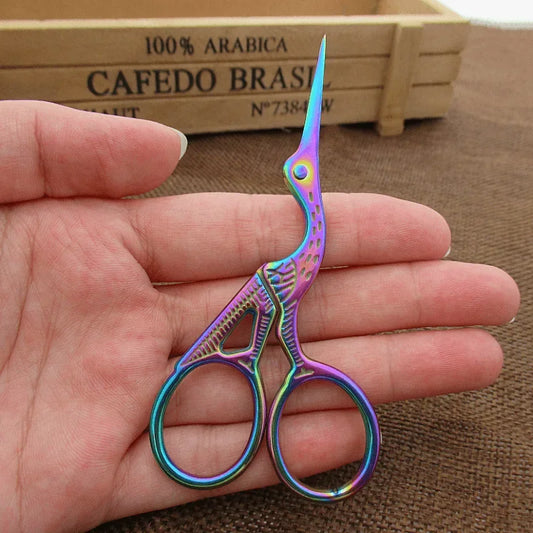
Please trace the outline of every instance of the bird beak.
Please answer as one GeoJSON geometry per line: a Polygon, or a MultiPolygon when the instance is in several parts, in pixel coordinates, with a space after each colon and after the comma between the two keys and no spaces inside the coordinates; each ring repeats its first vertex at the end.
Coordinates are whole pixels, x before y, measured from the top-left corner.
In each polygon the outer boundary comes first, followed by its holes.
{"type": "Polygon", "coordinates": [[[306,117],[300,146],[297,152],[303,151],[310,155],[318,158],[318,150],[322,105],[322,100],[324,79],[325,61],[326,37],[324,34],[321,44],[310,94],[306,117]]]}

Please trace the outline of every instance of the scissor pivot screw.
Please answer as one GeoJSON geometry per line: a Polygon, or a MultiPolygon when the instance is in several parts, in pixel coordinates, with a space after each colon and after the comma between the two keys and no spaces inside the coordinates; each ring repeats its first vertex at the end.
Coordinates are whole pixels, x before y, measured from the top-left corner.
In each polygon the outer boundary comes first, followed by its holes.
{"type": "Polygon", "coordinates": [[[306,166],[302,164],[299,164],[294,167],[293,172],[294,177],[300,180],[306,178],[308,174],[308,170],[306,166]]]}

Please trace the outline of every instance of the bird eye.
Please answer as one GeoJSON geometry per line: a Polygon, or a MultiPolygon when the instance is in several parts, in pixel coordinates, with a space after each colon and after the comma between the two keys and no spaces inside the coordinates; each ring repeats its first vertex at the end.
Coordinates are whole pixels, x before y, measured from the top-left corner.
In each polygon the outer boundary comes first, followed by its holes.
{"type": "Polygon", "coordinates": [[[299,180],[302,180],[306,178],[308,174],[308,170],[306,166],[302,164],[299,164],[294,167],[293,172],[294,177],[299,180]]]}

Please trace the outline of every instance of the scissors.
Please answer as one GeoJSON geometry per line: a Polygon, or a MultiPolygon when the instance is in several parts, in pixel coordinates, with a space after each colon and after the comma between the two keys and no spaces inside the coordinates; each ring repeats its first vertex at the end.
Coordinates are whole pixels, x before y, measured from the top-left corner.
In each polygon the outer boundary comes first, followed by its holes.
{"type": "Polygon", "coordinates": [[[266,430],[268,448],[275,468],[281,480],[299,494],[314,501],[327,502],[341,500],[355,493],[370,479],[378,459],[381,437],[376,415],[372,406],[360,387],[346,375],[331,366],[312,360],[304,354],[298,337],[297,326],[299,303],[317,276],[324,255],[326,228],[318,170],[318,147],[325,62],[325,35],[321,45],[311,89],[301,142],[297,150],[285,163],[283,170],[288,187],[303,211],[305,218],[305,234],[302,242],[294,252],[282,259],[262,265],[178,362],[156,397],[151,414],[149,430],[153,453],[160,466],[169,477],[185,486],[198,489],[214,488],[230,482],[242,473],[254,458],[266,430]],[[254,415],[250,436],[240,458],[224,472],[209,477],[198,477],[179,468],[168,455],[163,438],[163,420],[169,400],[182,380],[193,370],[208,363],[223,363],[241,372],[248,381],[253,395],[254,415]],[[280,445],[279,427],[283,409],[290,394],[302,384],[319,379],[332,382],[344,390],[356,404],[363,419],[366,436],[364,456],[355,475],[345,485],[332,489],[312,488],[292,475],[285,462],[280,445]],[[268,334],[274,325],[279,342],[291,365],[288,375],[275,397],[267,417],[265,396],[258,365],[268,334]],[[228,351],[224,349],[224,342],[247,314],[252,314],[252,332],[249,346],[242,350],[228,351]]]}

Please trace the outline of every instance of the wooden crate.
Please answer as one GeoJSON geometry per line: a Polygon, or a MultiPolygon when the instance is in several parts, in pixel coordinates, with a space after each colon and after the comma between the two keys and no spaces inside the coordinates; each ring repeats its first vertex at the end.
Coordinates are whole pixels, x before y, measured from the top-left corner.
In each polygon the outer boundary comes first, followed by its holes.
{"type": "Polygon", "coordinates": [[[301,126],[319,44],[324,33],[328,36],[323,123],[375,122],[381,135],[400,134],[406,118],[442,117],[447,111],[468,31],[468,22],[434,0],[270,0],[262,2],[234,0],[228,5],[207,0],[139,0],[135,2],[94,0],[87,1],[49,0],[39,3],[29,0],[0,5],[0,99],[42,99],[92,111],[157,120],[190,133],[301,126]]]}

